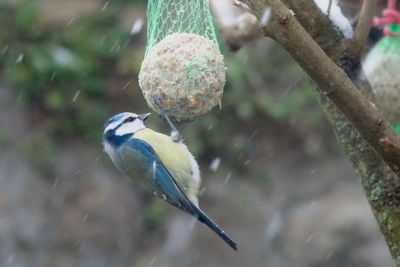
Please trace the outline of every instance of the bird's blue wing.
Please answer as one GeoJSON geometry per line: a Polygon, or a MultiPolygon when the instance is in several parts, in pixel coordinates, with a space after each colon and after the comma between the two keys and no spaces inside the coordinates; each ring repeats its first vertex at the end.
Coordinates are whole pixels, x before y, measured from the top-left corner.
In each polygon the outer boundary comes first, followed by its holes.
{"type": "Polygon", "coordinates": [[[151,170],[154,187],[154,192],[160,197],[164,199],[171,204],[188,213],[193,215],[201,222],[205,224],[218,235],[231,247],[235,250],[237,250],[237,244],[214,222],[200,209],[190,201],[179,187],[167,169],[163,164],[151,146],[146,142],[137,138],[132,138],[128,141],[128,145],[133,149],[140,153],[145,159],[147,166],[145,167],[151,170]]]}
{"type": "Polygon", "coordinates": [[[158,196],[164,199],[171,204],[191,214],[194,214],[193,205],[176,183],[171,175],[159,158],[152,147],[146,142],[140,139],[136,138],[131,138],[128,142],[129,146],[134,149],[141,154],[145,159],[146,168],[149,169],[152,176],[154,186],[153,190],[158,196]]]}

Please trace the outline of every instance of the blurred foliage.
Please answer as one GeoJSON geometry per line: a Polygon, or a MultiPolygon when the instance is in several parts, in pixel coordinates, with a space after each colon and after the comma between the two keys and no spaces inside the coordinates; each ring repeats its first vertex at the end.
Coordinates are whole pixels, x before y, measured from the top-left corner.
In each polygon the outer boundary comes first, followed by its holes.
{"type": "Polygon", "coordinates": [[[54,157],[55,150],[54,143],[50,137],[44,133],[40,132],[29,138],[22,144],[20,148],[24,154],[30,158],[33,165],[46,177],[53,177],[52,166],[56,160],[56,157],[54,157]]]}
{"type": "Polygon", "coordinates": [[[153,198],[146,207],[146,211],[144,219],[145,223],[149,228],[158,226],[159,223],[163,221],[167,218],[169,214],[167,209],[165,209],[165,204],[153,198]]]}
{"type": "Polygon", "coordinates": [[[6,146],[10,145],[11,143],[11,139],[9,135],[5,130],[0,128],[0,146],[4,148],[6,146]]]}
{"type": "MultiPolygon", "coordinates": [[[[142,112],[147,108],[137,84],[137,77],[144,51],[145,34],[130,35],[129,29],[120,22],[128,10],[138,10],[142,19],[146,1],[107,1],[107,8],[87,15],[78,16],[65,25],[52,25],[41,23],[36,1],[26,0],[11,4],[0,2],[0,67],[3,71],[4,78],[15,90],[16,100],[21,102],[34,113],[33,126],[46,129],[41,136],[34,137],[26,149],[27,153],[34,150],[36,146],[43,146],[46,150],[42,157],[51,157],[52,146],[46,140],[58,141],[63,138],[78,137],[100,143],[103,123],[113,112],[130,111],[142,112]]],[[[308,147],[307,138],[315,139],[312,134],[314,128],[321,125],[321,116],[318,110],[314,91],[301,69],[297,67],[285,52],[270,41],[263,40],[262,44],[255,44],[249,49],[242,48],[238,53],[223,51],[227,68],[227,82],[221,110],[217,109],[189,124],[181,125],[184,136],[191,149],[201,160],[209,162],[217,156],[223,158],[223,167],[227,165],[235,171],[243,171],[260,179],[265,178],[265,169],[248,168],[249,159],[259,157],[262,153],[263,146],[276,142],[259,140],[269,133],[291,140],[303,140],[308,147]],[[286,132],[285,136],[280,133],[284,128],[286,132]],[[259,138],[256,143],[252,137],[259,138]],[[262,136],[256,133],[263,132],[262,136]]],[[[164,123],[152,119],[149,126],[159,128],[164,123]]],[[[42,165],[45,160],[39,157],[37,165],[42,165]]],[[[154,213],[158,212],[155,206],[154,213]]],[[[153,217],[150,213],[149,220],[153,217]]]]}
{"type": "Polygon", "coordinates": [[[3,67],[6,80],[18,90],[17,94],[24,103],[35,106],[58,123],[53,124],[55,134],[75,135],[84,134],[98,139],[98,127],[106,116],[107,81],[113,73],[109,70],[115,68],[116,60],[122,56],[121,46],[129,41],[129,33],[120,27],[116,27],[118,20],[118,13],[120,9],[117,5],[107,8],[104,12],[81,18],[67,27],[60,29],[46,28],[39,24],[36,4],[32,1],[25,1],[14,7],[3,4],[0,9],[0,44],[3,44],[0,62],[3,67]]]}

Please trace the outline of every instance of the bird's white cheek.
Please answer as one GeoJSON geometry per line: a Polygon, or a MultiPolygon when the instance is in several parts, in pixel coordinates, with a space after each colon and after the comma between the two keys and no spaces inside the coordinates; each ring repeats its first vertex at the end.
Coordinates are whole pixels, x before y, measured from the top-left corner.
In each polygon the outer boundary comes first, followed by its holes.
{"type": "Polygon", "coordinates": [[[135,121],[127,123],[125,123],[118,128],[115,133],[118,136],[122,136],[128,134],[132,134],[140,130],[145,128],[143,121],[136,119],[135,121]]]}

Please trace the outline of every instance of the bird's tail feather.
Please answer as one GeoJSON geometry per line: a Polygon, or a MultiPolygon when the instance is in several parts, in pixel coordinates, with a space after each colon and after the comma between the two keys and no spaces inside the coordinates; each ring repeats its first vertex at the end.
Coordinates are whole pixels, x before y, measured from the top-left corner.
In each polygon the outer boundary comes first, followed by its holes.
{"type": "Polygon", "coordinates": [[[210,218],[199,208],[193,204],[192,205],[192,209],[195,216],[197,216],[198,220],[203,223],[205,224],[212,230],[227,243],[230,247],[236,251],[237,251],[237,243],[230,238],[214,221],[210,218]]]}

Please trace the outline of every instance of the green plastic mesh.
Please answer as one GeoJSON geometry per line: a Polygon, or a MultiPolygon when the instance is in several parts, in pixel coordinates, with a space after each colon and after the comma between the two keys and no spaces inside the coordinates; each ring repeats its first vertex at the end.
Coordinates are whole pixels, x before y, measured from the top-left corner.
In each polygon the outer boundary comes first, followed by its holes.
{"type": "MultiPolygon", "coordinates": [[[[400,37],[383,36],[371,50],[363,62],[363,70],[370,83],[379,105],[383,110],[385,114],[392,124],[400,124],[400,41],[400,37]]],[[[392,33],[400,34],[400,25],[394,24],[389,26],[392,33]]]]}
{"type": "Polygon", "coordinates": [[[397,125],[393,125],[393,127],[392,127],[394,131],[398,134],[400,134],[400,124],[395,124],[397,125]]]}
{"type": "Polygon", "coordinates": [[[210,11],[209,0],[148,0],[148,13],[147,44],[145,57],[142,63],[139,75],[139,85],[148,104],[153,110],[167,114],[176,120],[188,120],[208,112],[214,107],[221,103],[221,99],[225,82],[225,67],[222,55],[219,50],[213,18],[210,11]]]}
{"type": "Polygon", "coordinates": [[[210,11],[209,2],[208,0],[148,0],[147,18],[148,22],[147,31],[147,38],[146,55],[152,47],[167,36],[174,33],[192,33],[204,36],[214,42],[218,46],[213,17],[210,11]]]}
{"type": "MultiPolygon", "coordinates": [[[[400,55],[400,37],[396,37],[384,36],[379,40],[370,52],[369,52],[364,64],[365,65],[368,65],[366,70],[364,71],[368,72],[373,70],[369,68],[374,68],[375,66],[376,59],[389,54],[400,55]]],[[[392,33],[396,34],[400,34],[400,25],[398,24],[391,24],[393,25],[389,25],[389,27],[392,33]]],[[[365,70],[365,66],[364,67],[365,70]]]]}

